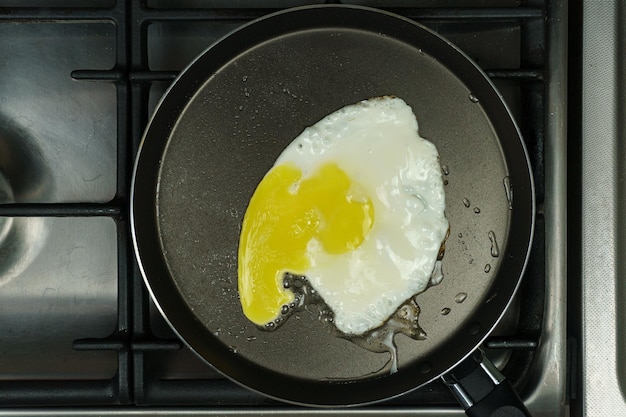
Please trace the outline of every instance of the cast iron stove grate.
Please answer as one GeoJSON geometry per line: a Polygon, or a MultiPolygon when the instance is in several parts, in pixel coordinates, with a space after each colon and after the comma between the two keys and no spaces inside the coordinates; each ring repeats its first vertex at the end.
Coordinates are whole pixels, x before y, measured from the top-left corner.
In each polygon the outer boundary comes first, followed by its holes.
{"type": "MultiPolygon", "coordinates": [[[[118,244],[118,302],[117,331],[103,339],[80,339],[73,342],[75,350],[107,350],[117,352],[117,372],[114,378],[105,380],[44,380],[0,381],[0,406],[66,405],[136,405],[281,406],[275,402],[250,392],[215,374],[204,379],[166,379],[154,371],[149,358],[151,354],[167,354],[182,348],[182,343],[175,338],[160,337],[154,334],[150,317],[150,302],[135,261],[129,231],[129,189],[133,160],[150,112],[149,94],[152,84],[172,82],[179,71],[150,69],[148,55],[148,27],[154,23],[200,22],[208,24],[223,22],[243,23],[276,10],[263,8],[232,8],[174,9],[149,7],[145,1],[118,0],[112,7],[14,7],[0,8],[0,23],[10,21],[105,21],[115,24],[115,66],[108,70],[75,69],[70,76],[78,82],[113,83],[117,97],[117,191],[114,199],[106,203],[25,203],[0,205],[0,216],[51,217],[110,217],[116,222],[118,244]]],[[[514,68],[483,68],[494,81],[519,89],[518,103],[508,103],[519,109],[518,121],[530,153],[537,194],[537,221],[532,253],[519,296],[519,322],[513,334],[490,337],[484,345],[489,350],[506,352],[507,360],[503,372],[519,392],[524,390],[541,333],[545,297],[544,238],[543,202],[544,198],[544,88],[546,37],[544,23],[546,19],[545,5],[524,2],[513,7],[480,7],[468,8],[446,7],[380,7],[423,23],[451,37],[463,47],[463,31],[473,27],[479,28],[494,24],[519,28],[519,66],[514,68]]],[[[455,403],[447,388],[439,381],[388,402],[383,406],[405,406],[419,404],[451,405],[455,403]]]]}

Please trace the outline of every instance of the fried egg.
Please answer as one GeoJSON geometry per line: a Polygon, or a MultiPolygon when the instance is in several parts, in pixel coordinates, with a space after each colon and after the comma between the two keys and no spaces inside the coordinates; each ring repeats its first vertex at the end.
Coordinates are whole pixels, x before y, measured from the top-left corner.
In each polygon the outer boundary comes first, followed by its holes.
{"type": "Polygon", "coordinates": [[[363,101],[337,110],[305,130],[287,146],[257,187],[250,201],[243,220],[238,253],[238,289],[243,312],[248,319],[261,327],[273,322],[294,302],[294,294],[283,282],[286,273],[304,276],[334,314],[334,326],[346,335],[359,335],[381,326],[406,300],[426,289],[439,253],[448,231],[448,222],[445,216],[445,195],[437,149],[431,142],[419,136],[417,120],[411,108],[401,98],[385,96],[363,101]]]}

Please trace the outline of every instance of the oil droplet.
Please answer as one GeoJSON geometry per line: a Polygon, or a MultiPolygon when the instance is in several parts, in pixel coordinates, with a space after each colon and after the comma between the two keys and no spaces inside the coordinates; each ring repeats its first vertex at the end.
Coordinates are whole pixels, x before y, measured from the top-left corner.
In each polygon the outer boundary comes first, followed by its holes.
{"type": "Polygon", "coordinates": [[[441,315],[448,315],[451,311],[451,309],[446,307],[441,310],[441,315]]]}
{"type": "Polygon", "coordinates": [[[478,97],[477,97],[472,93],[470,93],[469,96],[470,101],[474,103],[478,103],[479,101],[478,97]]]}
{"type": "Polygon", "coordinates": [[[458,235],[458,238],[462,238],[463,237],[462,233],[458,233],[457,237],[458,235]]]}
{"type": "Polygon", "coordinates": [[[470,202],[467,198],[463,198],[462,201],[465,207],[468,208],[470,207],[470,202]]]}
{"type": "Polygon", "coordinates": [[[489,273],[491,269],[491,265],[490,264],[486,264],[484,268],[484,272],[487,273],[489,273]]]}
{"type": "Polygon", "coordinates": [[[510,178],[509,176],[505,176],[503,179],[503,183],[505,190],[505,194],[508,201],[509,209],[509,210],[513,210],[512,209],[513,191],[511,183],[510,178]]]}
{"type": "Polygon", "coordinates": [[[449,182],[446,178],[444,181],[443,179],[443,185],[445,186],[449,184],[449,182]]]}
{"type": "Polygon", "coordinates": [[[443,175],[449,175],[449,167],[447,165],[443,165],[442,167],[442,171],[443,175]]]}
{"type": "Polygon", "coordinates": [[[470,259],[469,262],[469,264],[473,264],[474,260],[475,259],[470,259]]]}
{"type": "Polygon", "coordinates": [[[474,207],[473,211],[475,212],[473,213],[479,214],[481,211],[479,207],[474,207]]]}
{"type": "Polygon", "coordinates": [[[500,253],[498,245],[495,234],[493,231],[488,231],[488,236],[491,242],[491,256],[495,258],[495,257],[499,257],[500,253]]]}
{"type": "Polygon", "coordinates": [[[456,303],[462,303],[466,300],[467,296],[467,293],[461,292],[456,295],[454,299],[456,303]]]}

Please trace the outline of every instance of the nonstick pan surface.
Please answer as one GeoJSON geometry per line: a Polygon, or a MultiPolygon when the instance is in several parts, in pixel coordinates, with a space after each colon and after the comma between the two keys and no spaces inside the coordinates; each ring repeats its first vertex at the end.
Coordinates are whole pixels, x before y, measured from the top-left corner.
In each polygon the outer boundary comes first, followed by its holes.
{"type": "Polygon", "coordinates": [[[534,215],[533,185],[526,151],[512,117],[488,78],[456,47],[433,32],[409,20],[377,10],[350,6],[313,6],[277,13],[243,26],[206,50],[177,78],[160,103],[146,131],[136,163],[131,210],[134,243],[145,281],[161,313],[189,347],[226,376],[265,395],[298,404],[341,405],[368,403],[395,396],[434,380],[472,352],[487,336],[509,304],[524,270],[532,234],[534,215]],[[345,105],[381,95],[397,95],[406,101],[417,115],[420,135],[436,144],[445,170],[446,214],[451,228],[443,261],[444,281],[419,295],[420,324],[429,337],[421,342],[397,335],[399,372],[378,372],[389,359],[389,353],[373,353],[332,334],[319,322],[316,307],[299,313],[274,332],[261,331],[244,317],[237,296],[237,249],[242,218],[256,186],[288,143],[308,126],[345,105]],[[513,199],[506,190],[505,183],[511,183],[513,199]]]}

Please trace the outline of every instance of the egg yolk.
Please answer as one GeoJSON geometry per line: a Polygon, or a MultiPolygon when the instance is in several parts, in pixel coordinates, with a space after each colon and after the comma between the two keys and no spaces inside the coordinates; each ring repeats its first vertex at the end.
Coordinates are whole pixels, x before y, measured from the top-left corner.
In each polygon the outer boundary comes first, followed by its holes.
{"type": "Polygon", "coordinates": [[[309,244],[314,238],[326,254],[337,255],[354,250],[363,242],[374,222],[374,210],[372,202],[359,185],[354,182],[334,163],[325,163],[304,180],[300,169],[290,164],[276,166],[263,178],[251,199],[243,221],[238,254],[238,289],[244,314],[255,324],[264,325],[278,317],[282,306],[293,301],[294,297],[292,292],[284,288],[283,277],[286,272],[303,275],[315,259],[316,252],[309,244]]]}

